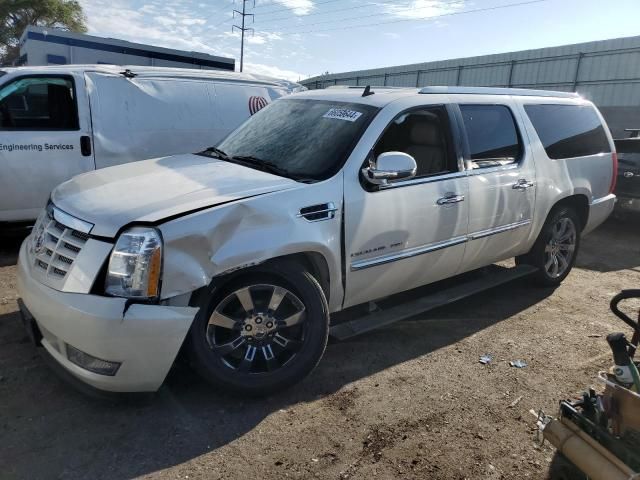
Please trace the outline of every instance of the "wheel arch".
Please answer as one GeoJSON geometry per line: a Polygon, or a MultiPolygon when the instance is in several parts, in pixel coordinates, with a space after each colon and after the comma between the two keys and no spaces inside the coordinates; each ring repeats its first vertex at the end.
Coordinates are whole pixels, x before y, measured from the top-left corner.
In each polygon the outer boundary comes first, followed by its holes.
{"type": "Polygon", "coordinates": [[[330,301],[331,293],[331,277],[327,260],[321,253],[314,251],[306,251],[272,258],[266,261],[265,264],[270,264],[284,261],[288,261],[296,263],[304,267],[307,271],[313,275],[320,285],[328,302],[330,301]]]}
{"type": "Polygon", "coordinates": [[[589,213],[589,198],[584,194],[579,193],[567,196],[560,199],[553,204],[547,213],[545,220],[556,210],[563,207],[568,207],[574,210],[580,221],[580,232],[584,229],[587,224],[589,213]]]}
{"type": "Polygon", "coordinates": [[[250,275],[252,272],[259,271],[261,267],[268,266],[284,262],[294,263],[299,265],[310,273],[317,280],[325,295],[327,302],[329,302],[331,297],[331,275],[328,262],[322,253],[315,251],[302,251],[269,258],[257,264],[239,268],[230,272],[227,271],[213,277],[209,285],[200,288],[191,293],[191,304],[203,295],[241,276],[250,275]]]}

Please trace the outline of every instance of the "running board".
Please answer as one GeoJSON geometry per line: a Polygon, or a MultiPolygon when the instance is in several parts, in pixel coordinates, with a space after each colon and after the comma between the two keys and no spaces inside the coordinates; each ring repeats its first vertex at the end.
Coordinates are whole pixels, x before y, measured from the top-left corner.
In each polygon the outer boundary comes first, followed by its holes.
{"type": "Polygon", "coordinates": [[[420,297],[377,310],[349,321],[336,324],[330,328],[330,335],[339,340],[344,340],[381,327],[386,326],[428,311],[457,301],[475,294],[528,275],[536,271],[536,268],[528,265],[520,265],[509,268],[492,266],[487,269],[489,273],[482,273],[474,278],[420,297]]]}

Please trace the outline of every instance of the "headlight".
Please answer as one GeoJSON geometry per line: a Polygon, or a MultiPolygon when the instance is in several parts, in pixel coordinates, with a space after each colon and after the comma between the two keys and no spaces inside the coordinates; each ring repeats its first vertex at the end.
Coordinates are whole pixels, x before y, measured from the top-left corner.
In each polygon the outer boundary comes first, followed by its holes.
{"type": "Polygon", "coordinates": [[[162,241],[160,233],[156,229],[144,227],[136,227],[123,232],[118,238],[110,257],[105,287],[106,294],[115,296],[140,299],[153,299],[159,297],[160,287],[160,280],[162,265],[162,241]]]}

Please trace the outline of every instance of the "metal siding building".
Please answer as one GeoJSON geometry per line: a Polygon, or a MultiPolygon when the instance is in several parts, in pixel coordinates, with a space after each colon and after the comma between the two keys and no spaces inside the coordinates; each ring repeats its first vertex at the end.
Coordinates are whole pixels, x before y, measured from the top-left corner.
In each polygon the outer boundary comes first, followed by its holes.
{"type": "Polygon", "coordinates": [[[300,83],[311,89],[325,88],[332,85],[379,85],[409,87],[437,85],[490,86],[576,91],[596,104],[606,118],[615,137],[624,137],[624,128],[640,128],[640,36],[546,48],[448,60],[326,75],[305,80],[300,83]]]}
{"type": "Polygon", "coordinates": [[[28,65],[33,66],[63,64],[99,64],[132,65],[185,68],[235,70],[235,59],[209,55],[204,53],[183,51],[129,42],[116,39],[104,38],[55,29],[30,26],[25,29],[20,41],[20,58],[17,65],[28,65]]]}

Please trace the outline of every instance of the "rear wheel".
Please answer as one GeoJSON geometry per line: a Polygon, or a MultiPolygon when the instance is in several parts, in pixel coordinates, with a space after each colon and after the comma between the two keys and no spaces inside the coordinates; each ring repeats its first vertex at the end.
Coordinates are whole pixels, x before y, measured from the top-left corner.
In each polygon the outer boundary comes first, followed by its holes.
{"type": "Polygon", "coordinates": [[[222,388],[238,393],[252,395],[264,395],[284,389],[301,380],[317,365],[326,347],[329,321],[327,302],[320,286],[312,275],[296,265],[288,263],[277,267],[254,270],[226,284],[201,301],[201,310],[191,329],[188,342],[191,359],[199,373],[212,383],[222,388]]]}
{"type": "Polygon", "coordinates": [[[525,255],[516,258],[517,264],[529,264],[538,268],[535,277],[536,282],[543,286],[557,286],[567,277],[574,265],[580,241],[580,222],[575,212],[570,207],[561,207],[552,211],[548,217],[531,251],[525,255]]]}

